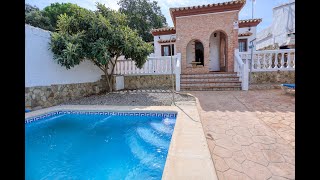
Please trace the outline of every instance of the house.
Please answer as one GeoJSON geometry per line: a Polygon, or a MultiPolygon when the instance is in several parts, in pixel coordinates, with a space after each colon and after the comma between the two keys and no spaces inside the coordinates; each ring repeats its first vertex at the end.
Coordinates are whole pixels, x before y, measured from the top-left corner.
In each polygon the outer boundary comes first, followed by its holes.
{"type": "Polygon", "coordinates": [[[273,8],[273,17],[271,26],[263,30],[257,34],[257,38],[256,47],[257,50],[266,48],[271,47],[279,47],[280,49],[289,48],[294,48],[295,46],[295,0],[290,0],[289,3],[283,4],[279,6],[273,8]]]}
{"type": "Polygon", "coordinates": [[[154,29],[151,32],[154,37],[154,56],[171,56],[181,52],[181,74],[204,74],[212,72],[234,72],[234,49],[238,47],[240,52],[245,52],[249,51],[250,40],[251,42],[256,37],[256,27],[261,21],[261,19],[238,20],[239,13],[245,4],[246,0],[238,0],[221,3],[186,7],[169,8],[174,27],[169,27],[154,29]]]}
{"type": "MultiPolygon", "coordinates": [[[[142,76],[145,75],[157,77],[150,80],[150,82],[156,82],[158,86],[162,86],[160,79],[165,80],[170,80],[169,85],[175,80],[175,87],[176,91],[210,90],[249,90],[249,83],[262,79],[272,79],[279,71],[291,71],[290,74],[294,74],[295,66],[295,49],[284,49],[272,51],[256,51],[254,46],[256,42],[256,28],[262,20],[256,19],[238,20],[239,13],[244,6],[246,2],[245,0],[237,0],[226,2],[213,4],[185,7],[169,8],[174,26],[154,29],[151,32],[154,37],[154,52],[148,58],[148,60],[142,68],[137,68],[131,60],[118,61],[114,73],[120,76],[132,77],[136,75],[142,76]],[[255,75],[249,77],[250,73],[255,75]]],[[[144,83],[148,81],[144,79],[144,83]]]]}

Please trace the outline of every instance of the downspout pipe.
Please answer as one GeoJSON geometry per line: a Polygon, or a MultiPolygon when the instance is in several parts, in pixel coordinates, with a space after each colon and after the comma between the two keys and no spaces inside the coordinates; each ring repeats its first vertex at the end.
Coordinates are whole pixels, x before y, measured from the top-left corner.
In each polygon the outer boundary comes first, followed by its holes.
{"type": "Polygon", "coordinates": [[[171,44],[172,37],[175,35],[171,35],[169,41],[171,43],[170,46],[170,50],[171,64],[171,74],[172,88],[172,105],[175,105],[175,100],[174,93],[175,93],[174,86],[174,82],[173,71],[174,65],[173,67],[172,52],[172,42],[171,44]]]}
{"type": "Polygon", "coordinates": [[[251,81],[252,64],[253,62],[253,52],[254,44],[253,43],[256,39],[255,37],[254,39],[250,41],[251,47],[251,60],[250,58],[251,63],[247,65],[250,65],[249,80],[249,85],[251,81]]]}

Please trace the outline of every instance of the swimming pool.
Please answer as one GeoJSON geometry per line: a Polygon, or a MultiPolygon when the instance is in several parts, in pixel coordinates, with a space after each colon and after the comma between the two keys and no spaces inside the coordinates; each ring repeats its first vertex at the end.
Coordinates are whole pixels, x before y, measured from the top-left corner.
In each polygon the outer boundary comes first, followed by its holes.
{"type": "Polygon", "coordinates": [[[83,111],[58,111],[31,118],[26,119],[25,124],[25,167],[26,179],[161,179],[170,143],[176,120],[177,112],[105,112],[83,111]]]}

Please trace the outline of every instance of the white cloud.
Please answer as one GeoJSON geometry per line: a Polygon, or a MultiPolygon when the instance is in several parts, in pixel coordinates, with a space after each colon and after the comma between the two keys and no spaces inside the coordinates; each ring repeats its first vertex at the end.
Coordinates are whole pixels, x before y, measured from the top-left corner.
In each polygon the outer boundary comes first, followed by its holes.
{"type": "Polygon", "coordinates": [[[42,9],[52,3],[71,3],[79,5],[81,7],[83,7],[91,10],[95,10],[96,8],[96,2],[99,2],[106,5],[106,6],[111,8],[112,9],[118,9],[119,7],[117,4],[117,0],[44,0],[27,0],[24,2],[33,5],[35,5],[41,9],[42,9]]]}
{"type": "Polygon", "coordinates": [[[103,4],[107,5],[105,6],[108,7],[115,10],[119,9],[119,5],[116,3],[119,1],[111,0],[84,0],[91,3],[95,5],[97,1],[98,2],[102,4],[103,4]]]}

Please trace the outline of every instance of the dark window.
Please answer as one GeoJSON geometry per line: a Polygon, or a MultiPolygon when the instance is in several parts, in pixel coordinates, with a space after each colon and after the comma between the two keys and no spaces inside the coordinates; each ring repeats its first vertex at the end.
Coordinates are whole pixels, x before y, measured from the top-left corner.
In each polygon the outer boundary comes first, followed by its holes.
{"type": "Polygon", "coordinates": [[[247,39],[240,39],[238,40],[239,46],[239,52],[246,52],[247,50],[247,39]]]}
{"type": "MultiPolygon", "coordinates": [[[[161,45],[161,56],[170,56],[171,54],[171,49],[170,45],[161,45]]],[[[172,45],[172,55],[174,55],[174,44],[170,44],[172,45]]]]}
{"type": "Polygon", "coordinates": [[[201,42],[197,41],[195,41],[195,60],[196,62],[200,62],[201,63],[197,65],[204,65],[204,48],[201,42]]]}

